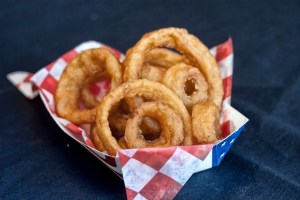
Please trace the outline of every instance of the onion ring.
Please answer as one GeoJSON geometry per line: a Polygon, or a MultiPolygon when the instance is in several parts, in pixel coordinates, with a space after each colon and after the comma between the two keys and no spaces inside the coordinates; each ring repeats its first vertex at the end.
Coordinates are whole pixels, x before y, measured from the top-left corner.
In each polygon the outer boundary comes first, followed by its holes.
{"type": "Polygon", "coordinates": [[[206,82],[200,71],[196,68],[188,65],[184,63],[180,63],[175,65],[168,69],[163,78],[162,83],[169,88],[175,92],[183,102],[189,111],[191,111],[193,106],[194,105],[198,103],[205,102],[207,99],[207,91],[208,87],[206,82]],[[188,93],[186,92],[188,88],[189,89],[186,83],[191,83],[192,87],[193,86],[188,93]]]}
{"type": "MultiPolygon", "coordinates": [[[[168,49],[162,48],[155,48],[150,51],[146,56],[143,68],[141,72],[141,78],[143,78],[159,82],[161,81],[166,69],[180,62],[188,62],[188,60],[179,54],[168,49]]],[[[98,73],[89,78],[86,82],[82,89],[81,93],[81,97],[84,104],[87,108],[93,108],[97,106],[100,100],[95,97],[90,90],[91,85],[95,84],[95,83],[104,81],[109,79],[108,73],[102,72],[104,73],[98,73]]]]}
{"type": "Polygon", "coordinates": [[[219,69],[215,60],[210,53],[208,48],[196,37],[188,33],[185,29],[176,28],[170,27],[172,28],[165,28],[161,29],[145,34],[130,51],[126,53],[126,57],[123,63],[125,67],[124,76],[124,81],[126,82],[134,80],[139,79],[139,72],[141,71],[145,58],[146,54],[152,49],[163,46],[170,48],[174,48],[184,54],[200,71],[204,76],[208,84],[208,94],[209,100],[213,101],[220,109],[221,107],[223,95],[223,87],[219,69]]]}
{"type": "MultiPolygon", "coordinates": [[[[105,149],[103,145],[103,144],[98,136],[97,131],[96,125],[94,122],[92,125],[91,123],[90,132],[90,138],[94,145],[97,150],[102,152],[106,150],[105,149]]],[[[126,140],[125,142],[124,136],[121,136],[118,140],[118,144],[122,147],[120,148],[126,149],[127,147],[126,140]]]]}
{"type": "MultiPolygon", "coordinates": [[[[143,79],[143,78],[154,81],[161,82],[164,72],[165,74],[165,69],[167,69],[176,64],[180,62],[189,62],[186,58],[178,53],[166,48],[154,48],[149,51],[145,56],[144,63],[143,61],[143,66],[139,75],[139,77],[143,79]]],[[[132,111],[144,102],[141,98],[136,97],[132,99],[127,99],[127,101],[130,106],[131,111],[132,111]]],[[[133,49],[131,47],[126,53],[126,55],[132,54],[131,53],[133,49]]],[[[150,121],[152,120],[147,120],[150,121]]]]}
{"type": "Polygon", "coordinates": [[[157,67],[149,63],[144,63],[141,74],[141,78],[143,79],[147,79],[152,81],[161,82],[166,71],[167,70],[161,67],[157,67]]]}
{"type": "MultiPolygon", "coordinates": [[[[94,108],[99,104],[100,100],[92,93],[90,89],[91,85],[100,82],[110,79],[108,75],[105,71],[103,72],[97,73],[88,79],[84,85],[81,91],[81,99],[84,105],[88,108],[94,108]]],[[[123,133],[124,135],[127,120],[129,116],[130,111],[126,101],[122,101],[116,110],[112,112],[109,116],[109,120],[110,126],[113,130],[119,133],[123,133]]],[[[158,67],[153,66],[147,63],[143,71],[147,71],[149,73],[142,72],[149,80],[154,79],[158,77],[162,80],[163,74],[166,70],[164,68],[158,67]]],[[[160,126],[154,121],[149,118],[144,118],[141,128],[143,133],[147,134],[151,132],[152,133],[157,133],[161,132],[160,126]]]]}
{"type": "Polygon", "coordinates": [[[142,64],[146,64],[147,63],[153,66],[159,67],[167,69],[172,66],[178,63],[183,62],[189,63],[189,60],[184,56],[183,56],[180,54],[169,49],[163,48],[153,48],[155,49],[151,49],[145,56],[144,63],[142,64]]]}
{"type": "Polygon", "coordinates": [[[97,131],[96,124],[94,123],[92,123],[90,127],[90,138],[94,145],[96,149],[102,152],[106,150],[105,149],[101,141],[98,136],[97,131]]]}
{"type": "Polygon", "coordinates": [[[173,146],[181,144],[184,138],[184,132],[183,125],[182,121],[180,117],[176,112],[166,105],[156,101],[154,102],[148,102],[144,103],[139,107],[135,111],[132,117],[128,119],[127,123],[124,137],[128,148],[133,148],[154,147],[173,146]],[[141,130],[139,126],[142,120],[146,116],[151,117],[158,120],[161,124],[162,130],[161,134],[159,138],[154,140],[146,140],[141,134],[141,130]]]}
{"type": "Polygon", "coordinates": [[[128,149],[127,144],[124,137],[121,137],[118,141],[119,146],[123,149],[127,149],[127,147],[128,149]]]}
{"type": "Polygon", "coordinates": [[[192,122],[193,136],[193,140],[194,144],[204,144],[211,143],[215,142],[221,138],[220,133],[221,135],[220,124],[220,113],[218,108],[214,103],[210,102],[204,102],[206,103],[197,104],[193,107],[192,114],[192,122]]]}
{"type": "Polygon", "coordinates": [[[103,143],[103,144],[109,155],[115,155],[119,149],[121,149],[116,140],[112,135],[112,133],[109,127],[109,122],[108,120],[109,112],[113,106],[117,104],[121,99],[126,98],[131,98],[135,96],[141,96],[154,101],[159,101],[167,105],[179,114],[184,125],[184,136],[183,145],[192,145],[191,128],[191,118],[186,108],[178,96],[169,89],[162,84],[144,79],[131,82],[124,83],[121,85],[111,90],[103,99],[97,107],[97,114],[96,118],[97,132],[99,137],[103,143]]]}
{"type": "Polygon", "coordinates": [[[57,87],[54,99],[55,101],[56,112],[60,117],[65,118],[72,122],[76,124],[91,123],[95,122],[96,108],[84,110],[80,110],[78,104],[80,96],[80,91],[85,80],[92,76],[97,72],[106,71],[112,77],[111,84],[111,89],[122,83],[122,78],[121,65],[116,57],[108,50],[104,48],[99,48],[97,49],[92,49],[85,51],[81,53],[72,60],[67,66],[62,74],[57,87]]]}
{"type": "MultiPolygon", "coordinates": [[[[171,50],[164,48],[154,48],[149,51],[145,56],[144,63],[143,61],[143,66],[139,75],[140,78],[142,78],[154,81],[161,82],[163,76],[166,70],[167,69],[176,64],[180,62],[188,62],[188,60],[183,56],[171,50]]],[[[136,97],[132,99],[127,99],[128,104],[130,104],[130,108],[132,112],[135,108],[136,108],[143,103],[143,99],[136,97]]],[[[131,53],[133,49],[132,48],[127,51],[126,55],[131,54],[131,53]]],[[[150,121],[152,120],[147,120],[150,121]]]]}

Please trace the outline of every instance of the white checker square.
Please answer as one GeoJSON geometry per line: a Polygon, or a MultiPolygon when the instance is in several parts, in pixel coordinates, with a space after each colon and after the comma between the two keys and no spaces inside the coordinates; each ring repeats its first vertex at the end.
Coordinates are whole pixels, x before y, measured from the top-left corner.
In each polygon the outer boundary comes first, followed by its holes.
{"type": "Polygon", "coordinates": [[[49,73],[47,69],[45,68],[43,68],[35,74],[31,79],[37,86],[40,86],[48,75],[49,73]]]}
{"type": "Polygon", "coordinates": [[[203,161],[199,163],[199,165],[196,169],[194,173],[202,171],[207,169],[212,168],[212,149],[205,159],[204,161],[203,159],[203,161]]]}
{"type": "Polygon", "coordinates": [[[228,104],[230,105],[231,103],[231,96],[228,97],[223,100],[223,105],[228,104]]]}
{"type": "Polygon", "coordinates": [[[142,195],[138,193],[133,200],[146,200],[146,198],[142,196],[142,195]]]}
{"type": "Polygon", "coordinates": [[[123,62],[125,58],[125,56],[122,52],[119,59],[121,63],[122,62],[123,62]]]}
{"type": "Polygon", "coordinates": [[[63,71],[65,68],[67,64],[62,58],[59,58],[54,64],[51,69],[49,73],[57,80],[59,80],[60,76],[61,76],[63,71]]]}
{"type": "Polygon", "coordinates": [[[24,72],[16,71],[18,72],[14,72],[7,75],[8,80],[9,80],[15,85],[22,83],[24,79],[28,76],[29,73],[28,72],[24,72]]]}
{"type": "Polygon", "coordinates": [[[21,93],[25,94],[23,95],[26,96],[28,98],[32,99],[38,95],[38,91],[33,91],[32,88],[32,83],[23,83],[21,84],[20,84],[18,89],[22,92],[21,93]]]}
{"type": "Polygon", "coordinates": [[[186,184],[185,183],[190,177],[197,169],[202,162],[201,160],[192,155],[185,151],[178,147],[172,156],[160,170],[160,172],[170,177],[178,182],[182,185],[186,184]]]}
{"type": "Polygon", "coordinates": [[[212,57],[216,57],[216,47],[212,47],[210,50],[210,53],[214,56],[212,57]]]}
{"type": "Polygon", "coordinates": [[[157,172],[157,171],[139,161],[133,158],[131,158],[122,168],[123,173],[123,177],[125,182],[126,187],[134,191],[138,192],[154,177],[157,172]]]}
{"type": "Polygon", "coordinates": [[[121,153],[129,157],[132,157],[136,152],[137,151],[139,150],[137,149],[126,149],[124,150],[119,150],[121,153]]]}
{"type": "Polygon", "coordinates": [[[87,50],[93,48],[99,48],[101,46],[100,43],[99,43],[95,41],[87,41],[89,42],[85,42],[80,45],[76,47],[75,46],[75,51],[78,53],[83,52],[81,51],[87,50]]]}
{"type": "Polygon", "coordinates": [[[233,54],[231,54],[222,60],[218,62],[218,66],[219,66],[222,79],[226,78],[227,77],[232,75],[233,71],[232,68],[233,70],[233,54]]]}

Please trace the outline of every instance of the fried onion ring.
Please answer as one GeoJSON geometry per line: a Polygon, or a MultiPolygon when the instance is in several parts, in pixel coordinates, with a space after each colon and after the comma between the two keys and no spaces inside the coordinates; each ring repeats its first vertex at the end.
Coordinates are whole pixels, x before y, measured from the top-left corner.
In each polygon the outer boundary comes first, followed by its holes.
{"type": "Polygon", "coordinates": [[[223,87],[219,69],[215,60],[210,53],[208,48],[196,37],[188,33],[186,29],[175,28],[171,27],[172,28],[165,28],[161,29],[145,34],[137,43],[128,53],[123,63],[125,67],[124,76],[124,81],[126,82],[134,80],[139,79],[139,72],[141,71],[145,58],[146,54],[152,49],[163,46],[170,48],[174,48],[184,54],[200,71],[204,76],[208,84],[208,94],[209,100],[213,101],[220,109],[221,107],[223,95],[223,87]]]}
{"type": "Polygon", "coordinates": [[[92,123],[90,127],[90,138],[94,145],[96,149],[102,152],[106,150],[105,149],[101,141],[98,136],[97,131],[96,124],[94,123],[92,123]]]}
{"type": "MultiPolygon", "coordinates": [[[[178,53],[166,48],[155,48],[150,50],[146,55],[145,53],[145,60],[144,58],[143,66],[139,75],[140,78],[142,78],[154,81],[161,82],[163,76],[166,70],[167,69],[176,64],[180,62],[188,62],[188,60],[183,56],[178,53]]],[[[130,104],[130,107],[131,111],[132,111],[140,105],[143,101],[141,98],[136,97],[132,99],[127,99],[128,104],[130,104]]],[[[126,53],[126,55],[132,54],[131,53],[133,49],[131,47],[126,53]]]]}
{"type": "Polygon", "coordinates": [[[121,137],[118,141],[119,146],[123,149],[127,149],[127,147],[128,149],[127,144],[124,137],[121,137]]]}
{"type": "Polygon", "coordinates": [[[161,67],[157,67],[149,63],[145,63],[142,69],[141,76],[142,79],[147,79],[152,81],[161,82],[166,71],[166,69],[161,67]]]}
{"type": "Polygon", "coordinates": [[[62,74],[57,87],[54,99],[55,100],[56,112],[59,116],[67,119],[75,124],[92,123],[95,121],[96,112],[96,108],[84,110],[80,110],[78,103],[80,96],[80,91],[85,80],[94,75],[95,73],[103,71],[107,71],[111,78],[111,89],[122,83],[122,78],[121,65],[116,57],[108,50],[104,48],[99,48],[97,49],[92,49],[85,51],[81,53],[72,60],[67,66],[62,74]]]}
{"type": "Polygon", "coordinates": [[[153,49],[152,49],[145,55],[144,64],[148,63],[149,64],[153,66],[159,67],[167,69],[174,65],[178,63],[183,62],[189,63],[189,60],[184,56],[183,56],[180,54],[169,49],[163,48],[155,48],[153,49]]]}
{"type": "MultiPolygon", "coordinates": [[[[94,108],[99,104],[100,100],[92,93],[90,89],[91,85],[100,82],[105,81],[110,79],[108,75],[105,71],[103,72],[97,73],[88,79],[82,89],[81,94],[81,99],[84,105],[88,108],[94,108]]],[[[121,102],[117,109],[112,112],[109,116],[109,120],[110,126],[113,131],[124,134],[127,120],[129,117],[130,111],[128,106],[125,101],[121,101],[121,102]]],[[[166,70],[164,68],[158,67],[153,66],[147,63],[143,71],[147,71],[149,73],[142,72],[148,80],[157,79],[162,79],[163,74],[166,70]]],[[[146,117],[143,121],[141,128],[145,134],[152,133],[157,133],[161,132],[160,126],[156,122],[151,119],[146,117]]],[[[143,102],[141,101],[139,105],[143,102]]]]}
{"type": "Polygon", "coordinates": [[[188,65],[184,63],[180,63],[168,69],[163,78],[162,83],[169,88],[175,92],[183,102],[189,111],[191,111],[193,106],[198,103],[205,102],[207,99],[207,91],[208,87],[206,82],[200,71],[196,68],[188,65]]]}
{"type": "Polygon", "coordinates": [[[194,144],[204,144],[211,143],[215,142],[221,138],[220,133],[221,135],[220,124],[220,112],[218,108],[214,103],[210,102],[204,102],[206,103],[197,104],[193,107],[192,114],[192,122],[193,136],[193,140],[194,144]]]}
{"type": "Polygon", "coordinates": [[[108,119],[109,113],[112,107],[118,103],[121,99],[126,98],[131,98],[136,96],[140,96],[155,101],[159,101],[164,104],[165,104],[171,108],[179,114],[184,125],[184,136],[183,145],[192,145],[191,128],[191,118],[186,108],[178,96],[169,89],[162,84],[144,79],[143,79],[125,83],[111,90],[103,99],[97,107],[97,118],[96,116],[97,133],[109,155],[115,155],[119,149],[121,149],[116,140],[112,135],[112,133],[109,127],[109,123],[108,119]]]}
{"type": "MultiPolygon", "coordinates": [[[[126,124],[130,114],[130,112],[128,109],[126,101],[121,100],[121,101],[117,108],[112,109],[112,110],[108,118],[112,131],[118,132],[119,134],[122,133],[124,134],[125,132],[126,124]]],[[[141,129],[145,135],[151,134],[160,133],[161,131],[160,125],[155,121],[152,119],[148,117],[145,117],[142,122],[141,127],[141,129]]]]}
{"type": "Polygon", "coordinates": [[[124,137],[128,148],[158,147],[169,146],[173,146],[181,144],[184,138],[184,132],[183,125],[182,121],[180,117],[176,112],[166,105],[156,101],[154,102],[148,102],[144,103],[139,107],[135,111],[132,117],[128,119],[127,123],[124,137]],[[141,130],[139,126],[141,124],[143,117],[147,117],[151,117],[159,121],[161,125],[162,129],[161,135],[158,139],[152,140],[146,140],[141,134],[141,130]]]}
{"type": "MultiPolygon", "coordinates": [[[[103,145],[103,144],[98,136],[97,131],[96,125],[94,122],[92,125],[91,123],[90,132],[90,138],[94,145],[96,149],[102,152],[106,150],[105,149],[103,145]]],[[[126,149],[127,147],[126,140],[125,142],[124,136],[121,136],[118,140],[118,144],[122,147],[120,148],[126,149]]]]}

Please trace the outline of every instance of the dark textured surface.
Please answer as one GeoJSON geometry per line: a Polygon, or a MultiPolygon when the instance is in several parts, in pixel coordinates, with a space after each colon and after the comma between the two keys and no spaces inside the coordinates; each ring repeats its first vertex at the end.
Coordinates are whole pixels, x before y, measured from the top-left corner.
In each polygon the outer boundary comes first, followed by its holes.
{"type": "Polygon", "coordinates": [[[34,72],[81,42],[92,39],[103,42],[123,51],[132,46],[144,33],[161,27],[174,26],[184,27],[197,36],[210,47],[226,40],[230,34],[233,39],[235,51],[235,64],[232,105],[251,120],[246,128],[219,167],[196,174],[192,177],[178,194],[177,199],[300,199],[300,66],[299,62],[300,48],[300,4],[296,2],[278,1],[274,2],[222,1],[205,2],[191,1],[168,2],[148,1],[130,1],[125,4],[120,1],[47,1],[0,1],[0,65],[1,69],[0,76],[1,113],[0,118],[0,199],[125,199],[125,192],[123,182],[82,147],[63,133],[50,118],[39,98],[32,101],[26,99],[6,80],[5,75],[11,71],[21,70],[34,72]]]}

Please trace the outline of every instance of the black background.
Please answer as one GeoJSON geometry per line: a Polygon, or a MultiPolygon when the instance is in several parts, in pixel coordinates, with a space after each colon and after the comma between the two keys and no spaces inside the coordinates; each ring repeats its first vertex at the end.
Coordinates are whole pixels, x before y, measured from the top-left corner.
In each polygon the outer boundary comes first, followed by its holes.
{"type": "Polygon", "coordinates": [[[300,66],[299,62],[300,48],[300,4],[295,1],[186,1],[94,1],[9,1],[0,0],[0,91],[1,101],[0,112],[0,199],[122,199],[126,198],[123,182],[82,147],[64,134],[51,119],[39,98],[28,100],[19,93],[6,79],[6,73],[19,70],[34,72],[52,61],[81,42],[93,39],[110,45],[124,52],[133,45],[145,33],[158,28],[171,26],[184,27],[197,36],[209,47],[225,41],[230,35],[233,39],[235,56],[232,105],[249,118],[250,122],[220,166],[194,175],[177,195],[177,199],[293,199],[300,198],[300,79],[300,66]]]}

